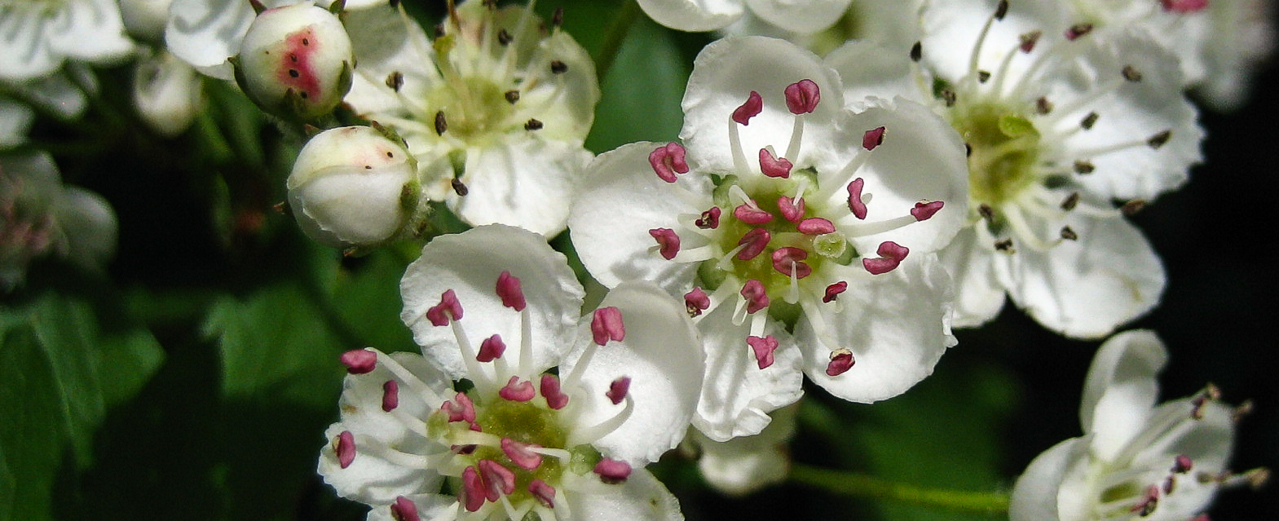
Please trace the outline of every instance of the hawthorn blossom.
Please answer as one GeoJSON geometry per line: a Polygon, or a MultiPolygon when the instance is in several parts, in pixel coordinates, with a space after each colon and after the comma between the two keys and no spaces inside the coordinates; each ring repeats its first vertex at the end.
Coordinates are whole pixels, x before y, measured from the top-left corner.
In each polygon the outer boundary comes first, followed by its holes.
{"type": "Polygon", "coordinates": [[[58,70],[66,60],[103,64],[107,64],[124,60],[133,48],[133,42],[126,36],[117,0],[0,0],[0,41],[5,52],[0,52],[0,81],[21,81],[46,77],[58,70]]]}
{"type": "Polygon", "coordinates": [[[394,8],[384,7],[353,14],[347,21],[365,28],[351,31],[359,61],[353,89],[346,101],[363,116],[393,128],[408,141],[409,150],[419,159],[425,197],[446,203],[459,218],[471,225],[498,223],[519,226],[551,237],[564,229],[573,190],[592,154],[583,147],[600,94],[594,66],[587,52],[559,27],[559,13],[546,26],[529,7],[514,6],[498,7],[487,2],[470,1],[451,9],[448,18],[435,27],[434,40],[428,40],[419,26],[394,8]]]}
{"type": "Polygon", "coordinates": [[[772,420],[759,434],[734,438],[723,442],[714,441],[695,430],[690,430],[688,442],[698,451],[697,466],[704,480],[713,488],[722,493],[734,496],[744,496],[771,485],[784,482],[789,476],[791,463],[789,444],[795,434],[798,403],[770,412],[772,420]]]}
{"type": "Polygon", "coordinates": [[[1174,56],[1136,32],[1093,34],[1089,25],[1066,25],[1070,14],[1054,2],[986,2],[987,10],[973,10],[972,2],[939,0],[924,11],[924,39],[912,51],[893,60],[861,59],[878,51],[853,42],[827,57],[846,79],[847,96],[901,93],[930,104],[960,132],[968,146],[969,224],[940,255],[956,280],[955,326],[973,327],[994,319],[1004,303],[1004,293],[1044,326],[1072,337],[1099,338],[1154,307],[1166,283],[1163,268],[1143,235],[1123,218],[1160,194],[1184,183],[1191,165],[1199,161],[1203,131],[1196,125],[1196,110],[1182,94],[1180,73],[1174,56]]]}
{"type": "Polygon", "coordinates": [[[823,30],[836,23],[854,0],[639,0],[638,4],[648,16],[664,26],[683,31],[710,31],[724,28],[745,15],[757,17],[770,24],[791,32],[807,34],[823,30]]]}
{"type": "Polygon", "coordinates": [[[674,497],[643,467],[677,444],[688,425],[701,384],[703,360],[693,328],[679,302],[652,285],[637,283],[616,287],[593,313],[579,316],[584,292],[562,255],[550,249],[541,236],[517,228],[493,225],[434,239],[408,268],[400,288],[405,302],[403,317],[423,352],[385,354],[371,348],[348,352],[341,357],[349,372],[340,404],[341,420],[325,431],[329,442],[322,450],[318,471],[342,496],[374,506],[368,519],[523,519],[532,514],[543,520],[592,519],[683,519],[674,497]],[[447,479],[456,494],[441,489],[447,479]],[[463,379],[471,385],[455,387],[463,379]]]}
{"type": "Polygon", "coordinates": [[[632,143],[602,155],[591,166],[569,222],[574,243],[587,269],[606,287],[630,280],[652,280],[685,301],[704,338],[708,362],[706,380],[694,425],[714,441],[758,433],[770,421],[766,413],[799,399],[802,373],[837,397],[868,403],[898,395],[926,376],[954,339],[949,333],[950,280],[930,252],[946,244],[963,223],[962,205],[967,198],[962,146],[953,130],[925,107],[903,100],[874,100],[858,114],[844,109],[839,76],[811,53],[784,41],[760,37],[730,37],[708,45],[695,61],[683,102],[685,117],[680,143],[632,143]]]}
{"type": "Polygon", "coordinates": [[[1218,392],[1212,387],[1197,395],[1156,405],[1159,388],[1155,377],[1167,361],[1167,351],[1151,331],[1131,331],[1114,336],[1099,348],[1086,379],[1080,417],[1085,435],[1063,441],[1035,458],[1016,484],[1011,496],[1010,515],[1011,521],[1084,521],[1117,520],[1186,521],[1204,512],[1220,487],[1265,477],[1264,469],[1235,477],[1226,468],[1232,449],[1236,418],[1231,409],[1218,401],[1218,392]]]}

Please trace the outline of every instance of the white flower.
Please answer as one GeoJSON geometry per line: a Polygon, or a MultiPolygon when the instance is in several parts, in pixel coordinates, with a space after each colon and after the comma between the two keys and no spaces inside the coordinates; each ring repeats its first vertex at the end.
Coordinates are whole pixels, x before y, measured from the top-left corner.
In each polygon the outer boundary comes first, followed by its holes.
{"type": "Polygon", "coordinates": [[[740,19],[723,29],[724,33],[735,35],[760,35],[786,39],[809,49],[822,56],[851,40],[873,42],[887,53],[906,51],[919,39],[919,16],[924,0],[857,0],[848,3],[847,8],[833,25],[816,32],[796,32],[768,22],[748,9],[740,19]]]}
{"type": "Polygon", "coordinates": [[[747,495],[772,484],[784,482],[789,476],[791,459],[789,452],[789,443],[795,434],[797,403],[774,411],[770,414],[772,421],[757,435],[738,437],[722,442],[713,441],[694,429],[689,431],[689,438],[699,451],[698,468],[703,477],[710,486],[723,493],[735,496],[747,495]]]}
{"type": "Polygon", "coordinates": [[[57,70],[67,59],[95,63],[108,63],[125,59],[134,46],[125,33],[116,0],[0,0],[0,38],[4,51],[0,53],[0,80],[13,81],[28,80],[46,76],[57,70]]]}
{"type": "Polygon", "coordinates": [[[173,137],[186,130],[203,107],[204,99],[201,78],[189,64],[178,59],[165,49],[150,55],[139,54],[133,78],[133,101],[142,120],[163,137],[173,137]]]}
{"type": "Polygon", "coordinates": [[[1100,337],[1155,306],[1166,282],[1161,264],[1140,232],[1121,217],[1160,194],[1185,182],[1189,167],[1200,159],[1198,146],[1203,136],[1193,106],[1183,97],[1176,59],[1153,42],[1131,33],[1092,34],[1090,25],[1067,25],[1068,13],[1054,2],[987,3],[988,10],[974,9],[970,1],[937,0],[924,11],[924,40],[910,55],[883,57],[876,48],[852,43],[827,57],[846,79],[847,96],[910,93],[911,98],[930,103],[958,129],[969,147],[969,225],[941,255],[956,280],[956,326],[971,327],[993,319],[1003,305],[1005,292],[1041,324],[1072,337],[1100,337]],[[1111,200],[1129,201],[1121,211],[1111,200]]]}
{"type": "Polygon", "coordinates": [[[1247,480],[1251,475],[1230,478],[1225,468],[1232,448],[1235,427],[1230,408],[1216,401],[1216,390],[1211,388],[1196,396],[1155,405],[1159,390],[1155,378],[1166,362],[1167,354],[1160,340],[1150,331],[1131,331],[1114,336],[1099,349],[1087,376],[1080,413],[1084,436],[1061,442],[1035,458],[1017,482],[1011,496],[1010,515],[1012,521],[1088,521],[1115,520],[1186,521],[1203,512],[1221,486],[1247,480]]]}
{"type": "Polygon", "coordinates": [[[860,114],[844,110],[839,77],[809,52],[781,40],[745,36],[713,42],[697,57],[683,102],[685,118],[681,144],[633,143],[602,155],[591,165],[569,223],[574,242],[586,267],[605,287],[636,279],[655,281],[674,295],[683,295],[706,341],[708,371],[695,426],[716,441],[757,433],[769,422],[767,412],[798,400],[803,373],[837,397],[867,403],[896,396],[926,376],[953,340],[949,332],[950,280],[930,252],[946,244],[963,223],[966,188],[962,145],[953,129],[923,106],[903,100],[875,102],[860,114]]]}
{"type": "Polygon", "coordinates": [[[554,21],[546,28],[531,10],[516,6],[491,9],[477,0],[460,5],[436,29],[436,38],[429,42],[419,26],[391,7],[367,10],[347,18],[359,61],[355,84],[346,101],[364,116],[396,129],[419,159],[427,197],[444,201],[464,221],[473,225],[497,223],[519,226],[551,237],[564,229],[572,194],[591,153],[582,147],[600,95],[594,67],[588,53],[554,21]]]}
{"type": "Polygon", "coordinates": [[[580,317],[583,290],[563,256],[551,250],[541,236],[516,228],[494,225],[433,239],[407,271],[401,285],[405,305],[403,316],[423,352],[384,354],[372,349],[352,351],[342,357],[350,371],[340,405],[342,418],[325,433],[330,442],[322,451],[318,471],[342,496],[375,506],[368,519],[524,519],[531,511],[544,520],[682,519],[675,498],[642,467],[676,445],[688,426],[701,383],[703,361],[694,330],[678,302],[650,284],[629,284],[613,290],[594,313],[580,317]],[[461,492],[456,497],[440,492],[446,478],[461,492]],[[455,392],[452,382],[466,379],[474,387],[455,392]]]}
{"type": "Polygon", "coordinates": [[[370,247],[411,234],[425,211],[420,205],[420,187],[417,177],[417,162],[405,148],[399,137],[380,128],[354,126],[329,129],[311,138],[299,153],[287,182],[289,205],[302,230],[310,237],[328,246],[341,248],[370,247]]]}
{"type": "Polygon", "coordinates": [[[640,7],[653,19],[664,26],[683,31],[709,31],[723,28],[737,20],[749,9],[750,13],[773,25],[788,31],[805,34],[813,33],[828,28],[842,16],[852,0],[639,0],[640,7]]]}
{"type": "Polygon", "coordinates": [[[100,269],[105,261],[114,253],[116,236],[115,217],[109,205],[99,196],[84,189],[62,186],[57,169],[49,156],[43,153],[27,153],[14,155],[0,155],[0,290],[10,290],[23,281],[27,265],[35,259],[52,253],[86,270],[100,269]]]}
{"type": "Polygon", "coordinates": [[[233,61],[236,81],[247,96],[266,112],[291,120],[310,121],[329,113],[340,103],[351,87],[354,58],[351,41],[338,17],[326,9],[307,3],[302,3],[264,10],[253,21],[241,42],[239,51],[233,61]]]}
{"type": "Polygon", "coordinates": [[[132,37],[149,42],[162,42],[169,17],[169,9],[173,0],[119,0],[120,11],[125,28],[132,37]]]}

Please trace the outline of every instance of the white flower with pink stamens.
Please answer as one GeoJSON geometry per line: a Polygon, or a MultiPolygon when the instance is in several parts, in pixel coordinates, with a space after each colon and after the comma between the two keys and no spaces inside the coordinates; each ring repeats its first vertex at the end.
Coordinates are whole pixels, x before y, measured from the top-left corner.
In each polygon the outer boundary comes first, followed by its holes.
{"type": "Polygon", "coordinates": [[[1265,478],[1264,469],[1235,476],[1227,471],[1238,413],[1218,401],[1218,391],[1211,387],[1195,396],[1155,405],[1159,392],[1156,376],[1168,359],[1164,346],[1151,331],[1131,331],[1114,336],[1098,350],[1086,379],[1080,415],[1084,436],[1063,441],[1036,457],[1018,481],[1011,495],[1010,514],[1011,521],[1086,521],[1119,520],[1182,521],[1199,518],[1219,488],[1265,478]]]}
{"type": "Polygon", "coordinates": [[[707,377],[694,424],[712,440],[758,433],[769,421],[768,412],[799,399],[803,373],[838,397],[866,403],[896,396],[929,374],[947,347],[955,343],[949,332],[950,280],[930,252],[946,244],[963,223],[966,188],[962,145],[953,130],[925,107],[903,100],[877,101],[859,114],[844,109],[839,77],[811,53],[784,41],[760,37],[727,38],[706,47],[696,60],[683,102],[685,121],[680,143],[634,143],[601,155],[591,166],[569,222],[574,242],[588,270],[607,287],[629,280],[652,280],[684,299],[707,343],[707,377]]]}
{"type": "Polygon", "coordinates": [[[985,2],[988,11],[976,10],[970,1],[939,0],[924,11],[924,39],[910,53],[885,58],[875,48],[853,43],[833,52],[826,60],[846,77],[846,96],[899,94],[930,104],[958,130],[970,149],[968,225],[940,256],[956,280],[955,326],[973,327],[995,318],[1008,296],[1044,326],[1072,337],[1098,338],[1150,310],[1158,301],[1166,281],[1161,262],[1139,230],[1123,218],[1155,197],[1186,182],[1190,166],[1199,161],[1203,131],[1196,125],[1196,111],[1182,93],[1182,81],[1174,56],[1136,33],[1095,33],[1091,25],[1069,25],[1069,12],[1056,2],[985,2]]]}
{"type": "Polygon", "coordinates": [[[675,499],[644,467],[678,443],[688,427],[701,385],[704,363],[696,332],[678,301],[650,284],[636,283],[616,287],[591,315],[579,316],[584,292],[562,254],[552,251],[541,236],[512,227],[493,225],[434,239],[408,269],[401,285],[405,305],[403,316],[423,352],[385,354],[370,348],[345,353],[341,360],[349,369],[341,402],[341,421],[328,428],[318,470],[342,496],[374,506],[368,519],[524,519],[532,512],[544,520],[683,519],[675,499]],[[455,380],[470,383],[456,390],[455,380]]]}
{"type": "Polygon", "coordinates": [[[844,14],[853,0],[639,0],[638,4],[652,19],[665,26],[682,31],[709,31],[724,28],[748,13],[787,31],[805,34],[813,33],[827,28],[836,23],[844,14]]]}

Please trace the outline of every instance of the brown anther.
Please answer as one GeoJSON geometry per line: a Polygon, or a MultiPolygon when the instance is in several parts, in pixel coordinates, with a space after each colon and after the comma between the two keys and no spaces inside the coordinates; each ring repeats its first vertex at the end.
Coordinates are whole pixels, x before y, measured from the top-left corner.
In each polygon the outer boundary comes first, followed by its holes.
{"type": "Polygon", "coordinates": [[[1067,31],[1065,35],[1068,40],[1075,40],[1088,34],[1094,29],[1093,25],[1088,23],[1082,23],[1071,26],[1067,31]]]}
{"type": "Polygon", "coordinates": [[[273,206],[273,210],[280,214],[288,215],[291,214],[291,208],[287,201],[283,201],[274,205],[273,206]]]}
{"type": "Polygon", "coordinates": [[[434,38],[440,38],[446,36],[446,29],[444,23],[440,23],[434,26],[433,31],[434,38]]]}
{"type": "Polygon", "coordinates": [[[469,190],[465,184],[459,179],[454,178],[450,180],[451,186],[455,193],[459,196],[465,196],[469,194],[469,190]]]}
{"type": "Polygon", "coordinates": [[[993,219],[994,213],[993,208],[989,205],[984,203],[979,205],[978,210],[979,215],[984,219],[988,221],[993,219]]]}
{"type": "Polygon", "coordinates": [[[504,29],[500,29],[497,36],[498,43],[502,46],[507,46],[513,41],[513,37],[504,29]]]}
{"type": "Polygon", "coordinates": [[[1143,199],[1134,199],[1125,203],[1121,208],[1122,213],[1129,216],[1133,215],[1142,210],[1147,205],[1147,201],[1143,199]]]}
{"type": "Polygon", "coordinates": [[[1045,97],[1039,97],[1036,102],[1036,112],[1041,115],[1046,115],[1052,112],[1054,105],[1045,97]]]}
{"type": "Polygon", "coordinates": [[[1153,149],[1159,149],[1170,140],[1172,132],[1171,130],[1166,130],[1151,137],[1147,140],[1147,144],[1153,149]]]}
{"type": "Polygon", "coordinates": [[[520,98],[520,92],[517,90],[509,90],[504,93],[504,97],[508,103],[515,104],[520,98]]]}
{"type": "Polygon", "coordinates": [[[1126,65],[1122,70],[1122,74],[1125,80],[1132,82],[1140,82],[1143,76],[1136,68],[1130,65],[1126,65]]]}
{"type": "Polygon", "coordinates": [[[552,73],[557,74],[562,74],[568,71],[568,66],[563,62],[559,60],[552,60],[550,64],[550,69],[552,73]]]}
{"type": "Polygon", "coordinates": [[[398,92],[403,85],[404,81],[404,76],[400,71],[395,71],[388,75],[385,81],[385,84],[394,91],[398,92]]]}
{"type": "Polygon", "coordinates": [[[564,11],[563,7],[557,7],[554,11],[551,18],[551,23],[552,27],[556,28],[560,27],[563,23],[564,11]]]}
{"type": "Polygon", "coordinates": [[[1013,248],[1013,241],[1010,239],[1005,239],[995,242],[994,246],[996,250],[1010,253],[1014,253],[1015,251],[1013,248]]]}
{"type": "Polygon", "coordinates": [[[446,119],[443,111],[438,111],[435,116],[434,121],[434,128],[438,135],[442,136],[442,135],[448,128],[446,119]]]}
{"type": "Polygon", "coordinates": [[[965,142],[966,157],[971,157],[972,153],[972,149],[973,150],[971,145],[965,142]]]}
{"type": "Polygon", "coordinates": [[[1009,9],[1009,2],[1006,0],[1001,0],[997,7],[996,11],[994,15],[994,19],[1002,21],[1006,16],[1009,9]]]}
{"type": "Polygon", "coordinates": [[[1020,43],[1019,48],[1023,53],[1031,53],[1042,35],[1042,31],[1036,30],[1031,32],[1020,35],[1019,38],[1020,43]]]}
{"type": "Polygon", "coordinates": [[[1068,226],[1063,226],[1060,232],[1061,238],[1065,240],[1077,241],[1079,237],[1075,231],[1068,226]]]}
{"type": "Polygon", "coordinates": [[[541,121],[534,118],[530,118],[524,125],[525,130],[534,131],[539,130],[543,128],[543,124],[541,121]]]}
{"type": "Polygon", "coordinates": [[[1089,161],[1085,160],[1075,160],[1073,167],[1075,172],[1079,174],[1089,174],[1095,171],[1095,165],[1089,161]]]}
{"type": "Polygon", "coordinates": [[[1264,467],[1260,467],[1247,472],[1243,476],[1248,483],[1249,487],[1256,491],[1261,489],[1270,479],[1270,470],[1264,467]]]}
{"type": "Polygon", "coordinates": [[[1069,211],[1073,210],[1077,205],[1081,197],[1079,192],[1072,192],[1068,197],[1064,199],[1060,206],[1061,210],[1069,211]]]}
{"type": "Polygon", "coordinates": [[[1234,409],[1231,414],[1231,418],[1233,422],[1238,423],[1245,417],[1249,415],[1253,412],[1254,405],[1251,400],[1246,400],[1234,409]]]}
{"type": "Polygon", "coordinates": [[[991,75],[990,71],[978,70],[978,77],[979,83],[985,83],[990,79],[991,75]]]}
{"type": "Polygon", "coordinates": [[[914,62],[919,62],[922,58],[922,42],[918,41],[915,42],[910,50],[910,59],[914,62]]]}
{"type": "Polygon", "coordinates": [[[1095,112],[1090,112],[1082,119],[1080,125],[1085,130],[1090,130],[1096,123],[1100,115],[1095,112]]]}
{"type": "Polygon", "coordinates": [[[954,106],[957,100],[957,97],[955,92],[949,88],[944,88],[940,93],[940,97],[944,100],[947,107],[951,107],[954,106]]]}

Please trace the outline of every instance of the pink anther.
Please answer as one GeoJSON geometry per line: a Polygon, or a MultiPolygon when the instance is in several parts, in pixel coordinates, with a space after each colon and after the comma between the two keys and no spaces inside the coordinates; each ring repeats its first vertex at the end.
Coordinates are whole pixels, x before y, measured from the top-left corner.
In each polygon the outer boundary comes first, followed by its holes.
{"type": "Polygon", "coordinates": [[[872,274],[877,275],[889,272],[896,268],[909,252],[908,248],[899,245],[891,241],[886,241],[881,244],[877,250],[880,257],[875,259],[863,258],[863,267],[872,274]]]}
{"type": "Polygon", "coordinates": [[[1068,40],[1073,41],[1090,33],[1091,33],[1094,28],[1093,24],[1081,23],[1072,26],[1065,31],[1065,36],[1068,40]]]}
{"type": "Polygon", "coordinates": [[[788,221],[793,222],[797,222],[804,216],[806,203],[801,197],[796,204],[794,198],[786,196],[779,196],[778,201],[779,210],[784,218],[788,221]]]}
{"type": "Polygon", "coordinates": [[[453,401],[446,401],[441,405],[440,410],[448,414],[448,422],[464,421],[472,424],[476,418],[476,412],[473,403],[467,395],[462,392],[458,392],[453,401]]]}
{"type": "Polygon", "coordinates": [[[1160,0],[1165,11],[1181,13],[1192,13],[1201,11],[1207,8],[1209,4],[1208,0],[1160,0]]]}
{"type": "Polygon", "coordinates": [[[714,229],[718,228],[720,219],[722,212],[720,208],[716,206],[714,206],[701,214],[700,218],[695,221],[696,226],[702,229],[714,229]]]}
{"type": "Polygon", "coordinates": [[[594,342],[601,346],[605,345],[608,341],[623,341],[625,336],[625,329],[621,312],[617,307],[604,307],[595,310],[593,316],[590,328],[592,332],[594,342]]]}
{"type": "Polygon", "coordinates": [[[732,113],[732,120],[739,124],[745,126],[749,125],[750,119],[762,112],[762,97],[755,91],[751,91],[747,100],[732,113]]]}
{"type": "Polygon", "coordinates": [[[826,287],[822,300],[825,304],[836,300],[838,295],[846,291],[848,284],[844,281],[839,281],[826,287]]]}
{"type": "Polygon", "coordinates": [[[784,158],[774,157],[773,153],[766,148],[761,148],[759,152],[759,160],[761,172],[768,177],[781,178],[788,178],[793,165],[790,161],[784,158]]]}
{"type": "Polygon", "coordinates": [[[856,178],[846,187],[849,194],[848,201],[848,206],[851,213],[858,219],[865,219],[868,212],[867,208],[862,199],[862,193],[864,186],[864,179],[860,178],[856,178]]]}
{"type": "Polygon", "coordinates": [[[855,360],[851,352],[846,349],[840,349],[831,353],[830,360],[825,371],[827,375],[832,377],[840,375],[851,369],[855,364],[855,360]]]}
{"type": "Polygon", "coordinates": [[[356,448],[353,434],[349,431],[344,431],[339,434],[334,448],[341,469],[348,468],[352,463],[356,455],[356,448]]]}
{"type": "Polygon", "coordinates": [[[737,206],[734,210],[733,215],[739,220],[747,224],[754,225],[758,225],[768,223],[773,219],[773,215],[768,212],[761,209],[754,205],[754,200],[749,204],[744,204],[737,206]]]}
{"type": "Polygon", "coordinates": [[[498,395],[507,400],[518,402],[527,402],[533,399],[537,395],[531,381],[525,380],[521,381],[518,376],[512,376],[506,385],[499,390],[498,395]]]}
{"type": "Polygon", "coordinates": [[[1158,504],[1160,493],[1160,488],[1156,485],[1149,485],[1142,495],[1140,500],[1130,508],[1130,513],[1136,513],[1142,517],[1148,516],[1154,512],[1158,504]]]}
{"type": "Polygon", "coordinates": [[[503,271],[499,276],[496,285],[496,293],[500,298],[504,306],[511,308],[517,311],[522,311],[526,306],[526,301],[521,286],[521,282],[517,277],[513,276],[507,271],[503,271]]]}
{"type": "Polygon", "coordinates": [[[609,390],[605,393],[606,395],[614,405],[621,403],[625,398],[628,393],[631,380],[629,377],[619,377],[619,378],[610,383],[609,390]]]}
{"type": "Polygon", "coordinates": [[[774,269],[787,276],[793,275],[800,279],[804,278],[811,274],[812,268],[807,264],[801,261],[806,259],[808,255],[807,251],[800,248],[792,247],[785,247],[774,250],[771,256],[774,269]]]}
{"type": "Polygon", "coordinates": [[[768,307],[770,300],[762,283],[756,279],[751,279],[746,281],[740,292],[741,296],[747,300],[747,312],[751,314],[755,313],[768,307]]]}
{"type": "Polygon", "coordinates": [[[654,150],[649,156],[650,165],[659,178],[669,183],[674,183],[677,179],[676,174],[688,173],[689,167],[685,158],[686,152],[683,146],[677,143],[671,142],[654,150]]]}
{"type": "Polygon", "coordinates": [[[502,451],[513,462],[520,467],[529,470],[533,470],[539,467],[542,462],[542,456],[530,449],[539,448],[541,447],[535,444],[523,443],[507,438],[502,438],[500,443],[502,451]]]}
{"type": "Polygon", "coordinates": [[[483,363],[490,362],[501,357],[506,349],[506,346],[498,334],[495,334],[490,337],[483,340],[477,353],[476,360],[483,363]]]}
{"type": "Polygon", "coordinates": [[[671,260],[678,254],[680,247],[680,238],[672,229],[666,228],[649,229],[649,234],[656,241],[659,246],[659,253],[665,260],[671,260]]]}
{"type": "Polygon", "coordinates": [[[763,337],[751,336],[747,336],[747,343],[752,349],[757,360],[758,367],[762,370],[771,366],[774,362],[774,352],[778,348],[779,344],[776,338],[772,335],[768,335],[763,337]]]}
{"type": "Polygon", "coordinates": [[[389,380],[383,383],[383,395],[381,408],[385,412],[389,412],[398,407],[398,383],[394,380],[389,380]]]}
{"type": "Polygon", "coordinates": [[[467,466],[462,473],[463,490],[462,497],[465,509],[470,512],[476,512],[484,505],[486,498],[486,488],[480,475],[474,466],[467,466]]]}
{"type": "Polygon", "coordinates": [[[1175,456],[1174,465],[1171,470],[1172,472],[1179,473],[1185,473],[1190,471],[1193,467],[1193,462],[1191,458],[1183,454],[1175,456]]]}
{"type": "Polygon", "coordinates": [[[597,474],[602,482],[606,484],[619,484],[626,481],[633,470],[628,463],[608,458],[603,458],[593,467],[593,472],[597,474]]]}
{"type": "Polygon", "coordinates": [[[832,222],[827,219],[818,217],[805,219],[798,223],[797,230],[802,233],[808,235],[817,235],[830,233],[834,233],[836,229],[832,222]]]}
{"type": "Polygon", "coordinates": [[[514,492],[515,488],[515,477],[513,471],[492,460],[485,459],[479,461],[478,466],[487,490],[486,497],[491,501],[497,501],[501,495],[508,495],[514,492]]]}
{"type": "Polygon", "coordinates": [[[545,508],[554,508],[554,499],[556,495],[556,489],[539,479],[533,479],[528,486],[529,491],[545,508]]]}
{"type": "Polygon", "coordinates": [[[420,521],[416,505],[410,500],[403,496],[398,496],[390,507],[392,516],[395,521],[420,521]]]}
{"type": "Polygon", "coordinates": [[[560,382],[557,376],[550,374],[545,374],[541,377],[539,389],[542,395],[546,400],[549,407],[554,410],[558,410],[566,406],[569,400],[569,396],[561,391],[560,382]]]}
{"type": "Polygon", "coordinates": [[[463,310],[453,290],[449,289],[442,294],[440,303],[428,309],[426,313],[426,316],[434,326],[446,326],[452,321],[460,320],[463,316],[463,310]]]}
{"type": "Polygon", "coordinates": [[[1036,30],[1031,32],[1021,35],[1019,49],[1024,53],[1031,53],[1042,36],[1042,31],[1036,30]]]}
{"type": "Polygon", "coordinates": [[[820,90],[818,85],[810,79],[804,79],[786,87],[784,92],[787,106],[791,113],[796,115],[810,113],[814,111],[820,101],[820,90]]]}
{"type": "Polygon", "coordinates": [[[863,136],[862,146],[869,151],[874,149],[883,143],[886,128],[881,126],[877,128],[866,131],[863,136]]]}
{"type": "Polygon", "coordinates": [[[683,296],[686,305],[686,309],[690,316],[694,317],[698,316],[710,306],[710,300],[707,294],[700,287],[695,287],[683,296]]]}
{"type": "Polygon", "coordinates": [[[749,261],[759,255],[765,249],[771,238],[771,234],[765,228],[754,228],[746,233],[738,242],[738,246],[745,246],[737,253],[736,258],[745,261],[749,261]]]}
{"type": "Polygon", "coordinates": [[[944,201],[921,201],[916,203],[909,213],[915,217],[917,221],[923,221],[928,219],[935,215],[938,211],[942,209],[944,205],[944,201]]]}
{"type": "Polygon", "coordinates": [[[349,350],[342,354],[339,359],[342,364],[346,366],[349,374],[365,374],[374,370],[376,366],[377,354],[373,351],[365,349],[349,350]]]}

